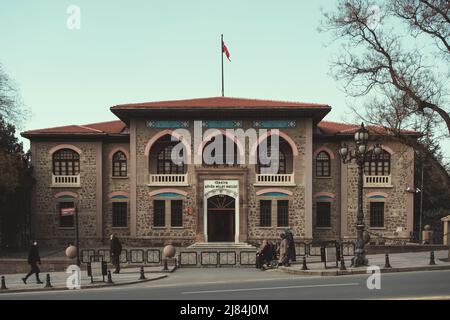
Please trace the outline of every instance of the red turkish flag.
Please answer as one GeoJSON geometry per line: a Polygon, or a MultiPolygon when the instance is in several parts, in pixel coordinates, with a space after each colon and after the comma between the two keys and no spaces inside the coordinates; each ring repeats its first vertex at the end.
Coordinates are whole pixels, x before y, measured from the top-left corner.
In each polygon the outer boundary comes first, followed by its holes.
{"type": "Polygon", "coordinates": [[[222,42],[222,52],[225,53],[226,56],[229,61],[231,62],[230,58],[230,54],[227,47],[223,41],[222,42]]]}

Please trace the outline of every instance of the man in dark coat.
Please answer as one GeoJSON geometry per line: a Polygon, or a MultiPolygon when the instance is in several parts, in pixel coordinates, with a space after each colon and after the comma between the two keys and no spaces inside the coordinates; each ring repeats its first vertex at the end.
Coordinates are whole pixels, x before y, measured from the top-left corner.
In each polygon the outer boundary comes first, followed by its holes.
{"type": "Polygon", "coordinates": [[[289,229],[288,228],[285,232],[286,238],[288,242],[288,253],[287,255],[290,261],[296,261],[296,257],[295,244],[293,234],[291,230],[289,229]]]}
{"type": "Polygon", "coordinates": [[[28,257],[28,263],[30,264],[31,268],[30,272],[23,278],[22,279],[25,285],[27,280],[33,273],[36,275],[36,280],[37,284],[41,284],[43,283],[39,278],[40,269],[39,268],[37,264],[41,264],[40,255],[39,257],[39,252],[36,241],[34,241],[31,246],[28,257]]]}
{"type": "Polygon", "coordinates": [[[113,234],[112,233],[110,240],[111,238],[111,248],[110,248],[112,264],[114,265],[115,269],[114,273],[118,274],[120,271],[120,257],[122,250],[122,246],[120,240],[113,234]]]}

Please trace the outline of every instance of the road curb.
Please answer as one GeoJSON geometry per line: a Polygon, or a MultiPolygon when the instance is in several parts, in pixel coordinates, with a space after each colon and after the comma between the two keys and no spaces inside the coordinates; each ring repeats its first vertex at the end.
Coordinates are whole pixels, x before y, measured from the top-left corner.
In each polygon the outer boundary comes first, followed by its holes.
{"type": "MultiPolygon", "coordinates": [[[[90,284],[82,286],[79,290],[92,289],[110,287],[115,287],[135,284],[142,283],[159,280],[168,277],[167,273],[157,277],[143,280],[135,280],[123,283],[114,283],[110,284],[104,283],[94,285],[90,284]]],[[[74,290],[76,289],[70,289],[66,287],[53,287],[49,288],[44,288],[22,289],[12,289],[0,290],[0,294],[15,293],[38,292],[55,291],[59,291],[74,290]]]]}
{"type": "MultiPolygon", "coordinates": [[[[367,274],[366,268],[358,269],[342,270],[295,270],[285,267],[279,267],[278,270],[287,273],[297,275],[325,276],[340,276],[362,274],[367,274]]],[[[408,267],[398,268],[380,268],[380,272],[383,273],[411,272],[418,271],[427,271],[446,270],[450,270],[450,265],[439,266],[438,264],[434,266],[408,267]]]]}

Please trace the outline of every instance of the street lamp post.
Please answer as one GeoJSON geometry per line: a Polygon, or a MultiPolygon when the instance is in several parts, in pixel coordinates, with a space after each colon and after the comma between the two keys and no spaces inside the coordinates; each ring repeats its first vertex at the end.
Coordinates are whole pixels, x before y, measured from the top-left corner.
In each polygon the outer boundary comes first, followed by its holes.
{"type": "MultiPolygon", "coordinates": [[[[354,135],[355,145],[355,149],[350,151],[346,144],[343,144],[339,150],[339,153],[344,164],[348,163],[355,159],[358,170],[358,196],[357,200],[358,202],[357,213],[356,230],[357,236],[356,243],[355,256],[352,263],[354,267],[358,267],[368,265],[368,259],[366,258],[364,234],[365,227],[363,205],[363,173],[367,155],[369,150],[368,149],[369,133],[362,122],[361,126],[354,135]]],[[[376,144],[373,150],[373,155],[377,157],[381,154],[382,150],[379,144],[376,144]]]]}

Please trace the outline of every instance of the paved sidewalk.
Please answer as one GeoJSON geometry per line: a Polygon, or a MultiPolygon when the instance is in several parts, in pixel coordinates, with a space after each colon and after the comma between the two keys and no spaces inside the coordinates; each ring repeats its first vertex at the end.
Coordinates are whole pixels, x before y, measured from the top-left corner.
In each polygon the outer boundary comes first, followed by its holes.
{"type": "MultiPolygon", "coordinates": [[[[436,265],[430,265],[430,253],[428,252],[402,253],[390,254],[389,257],[391,268],[384,268],[385,264],[385,254],[368,255],[369,265],[375,265],[380,267],[382,273],[393,272],[424,271],[450,269],[450,263],[448,260],[448,250],[443,250],[434,252],[436,265]]],[[[335,264],[327,263],[327,269],[325,269],[324,264],[320,262],[317,262],[317,259],[307,258],[307,264],[308,270],[302,270],[302,263],[293,265],[289,267],[280,267],[278,270],[292,274],[305,275],[315,275],[328,276],[337,275],[360,274],[367,273],[367,268],[350,268],[351,257],[345,257],[345,265],[347,270],[342,271],[335,267],[335,264]]]]}
{"type": "MultiPolygon", "coordinates": [[[[146,280],[139,280],[140,276],[140,268],[123,268],[119,274],[112,274],[112,284],[107,284],[107,276],[105,276],[105,283],[100,276],[95,278],[97,282],[91,283],[91,278],[87,276],[87,272],[84,270],[81,271],[81,289],[96,288],[108,286],[113,286],[134,284],[162,279],[167,277],[168,273],[174,271],[172,268],[167,272],[163,272],[160,266],[158,267],[144,267],[146,280]]],[[[7,290],[0,290],[0,297],[2,293],[20,292],[50,290],[63,290],[67,289],[66,282],[70,274],[63,272],[49,272],[52,288],[45,288],[46,282],[46,277],[47,273],[40,273],[40,279],[44,284],[37,284],[36,281],[35,275],[33,275],[27,280],[27,284],[24,284],[22,280],[25,274],[13,274],[5,275],[5,279],[7,290]]]]}

